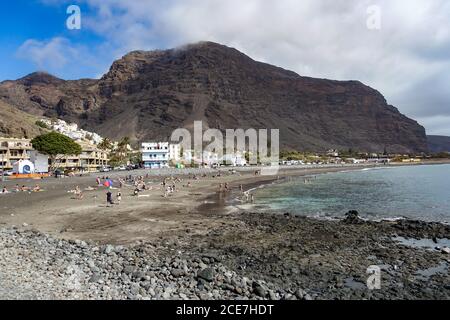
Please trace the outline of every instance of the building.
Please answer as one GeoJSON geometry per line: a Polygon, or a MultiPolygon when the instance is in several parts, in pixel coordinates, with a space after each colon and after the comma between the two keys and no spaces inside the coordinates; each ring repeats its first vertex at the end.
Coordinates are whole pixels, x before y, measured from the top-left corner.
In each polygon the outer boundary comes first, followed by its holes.
{"type": "Polygon", "coordinates": [[[169,144],[169,161],[176,163],[180,162],[181,158],[181,145],[179,144],[169,144]]]}
{"type": "Polygon", "coordinates": [[[170,155],[169,146],[169,142],[153,142],[149,143],[142,143],[142,160],[145,168],[149,169],[168,168],[169,166],[170,155]]]}
{"type": "MultiPolygon", "coordinates": [[[[44,155],[33,149],[31,141],[27,139],[0,138],[0,169],[8,170],[12,170],[16,162],[28,160],[32,162],[36,173],[48,173],[51,163],[48,156],[44,155]]],[[[82,148],[82,153],[79,155],[65,156],[57,157],[55,168],[66,169],[75,171],[92,172],[98,171],[103,167],[108,165],[109,159],[107,152],[97,148],[95,145],[84,142],[78,142],[82,148]]]]}
{"type": "Polygon", "coordinates": [[[28,151],[32,150],[32,146],[30,140],[26,139],[2,138],[0,138],[0,169],[4,170],[4,171],[13,169],[13,165],[20,160],[29,160],[30,158],[28,154],[28,151]]]}
{"type": "Polygon", "coordinates": [[[57,157],[56,163],[51,165],[56,168],[63,170],[67,170],[85,172],[95,172],[108,165],[109,161],[108,153],[105,151],[98,148],[94,145],[89,143],[82,142],[78,142],[82,148],[82,153],[79,155],[72,155],[57,157]]]}
{"type": "Polygon", "coordinates": [[[34,165],[36,174],[37,173],[44,174],[49,172],[49,157],[46,155],[44,155],[35,150],[32,150],[28,152],[30,159],[30,160],[34,165]]]}
{"type": "Polygon", "coordinates": [[[81,141],[85,140],[97,145],[103,141],[103,137],[102,137],[96,133],[87,131],[79,128],[77,124],[73,123],[67,123],[66,121],[58,119],[56,120],[45,119],[41,119],[41,122],[45,124],[49,129],[56,131],[76,141],[81,141]]]}
{"type": "Polygon", "coordinates": [[[34,174],[35,172],[35,167],[33,163],[31,161],[27,160],[19,160],[13,164],[13,173],[19,175],[27,175],[34,174]]]}
{"type": "Polygon", "coordinates": [[[219,164],[219,155],[216,153],[215,153],[208,151],[204,151],[203,153],[203,157],[201,160],[202,164],[210,167],[219,164]]]}
{"type": "Polygon", "coordinates": [[[239,153],[235,153],[237,154],[228,154],[224,155],[220,161],[222,164],[235,167],[238,166],[246,166],[247,164],[247,162],[244,156],[239,153]]]}
{"type": "Polygon", "coordinates": [[[103,167],[107,166],[109,162],[109,157],[108,152],[100,149],[95,145],[87,143],[79,143],[82,148],[82,152],[79,157],[80,159],[80,166],[83,171],[93,172],[98,171],[103,167]]]}

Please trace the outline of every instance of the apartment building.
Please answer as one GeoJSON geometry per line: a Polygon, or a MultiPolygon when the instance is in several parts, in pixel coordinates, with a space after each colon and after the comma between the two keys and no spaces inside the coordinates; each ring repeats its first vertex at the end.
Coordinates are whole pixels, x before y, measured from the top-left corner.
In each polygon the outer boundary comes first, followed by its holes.
{"type": "Polygon", "coordinates": [[[79,155],[71,155],[62,157],[58,157],[54,166],[55,167],[62,170],[69,170],[85,172],[94,172],[98,171],[103,167],[108,165],[109,161],[108,153],[105,151],[98,148],[92,144],[82,142],[78,142],[82,148],[82,153],[79,155]]]}
{"type": "Polygon", "coordinates": [[[145,168],[150,169],[166,168],[169,167],[170,154],[169,147],[169,142],[151,142],[149,143],[142,143],[142,148],[141,150],[142,154],[142,158],[145,168]]]}
{"type": "Polygon", "coordinates": [[[28,152],[33,149],[30,140],[26,139],[4,138],[0,138],[0,169],[5,171],[13,169],[13,165],[20,160],[29,160],[30,158],[28,152]]]}

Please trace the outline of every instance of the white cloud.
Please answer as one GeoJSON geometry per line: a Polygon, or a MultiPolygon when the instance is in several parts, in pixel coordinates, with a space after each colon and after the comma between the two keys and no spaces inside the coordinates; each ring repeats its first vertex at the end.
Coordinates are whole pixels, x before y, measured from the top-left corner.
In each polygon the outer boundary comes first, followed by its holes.
{"type": "Polygon", "coordinates": [[[70,46],[68,39],[57,37],[47,41],[41,41],[30,39],[24,42],[18,50],[17,54],[20,58],[27,59],[35,63],[41,70],[50,70],[59,69],[65,66],[68,62],[71,56],[76,55],[76,50],[70,46]]]}
{"type": "Polygon", "coordinates": [[[104,61],[106,47],[101,46],[97,48],[89,48],[83,45],[76,44],[72,43],[69,39],[61,37],[57,37],[47,40],[28,39],[20,46],[16,53],[18,58],[30,61],[41,71],[45,71],[57,76],[67,79],[89,78],[89,74],[97,74],[102,71],[106,71],[110,65],[110,61],[104,61]]]}

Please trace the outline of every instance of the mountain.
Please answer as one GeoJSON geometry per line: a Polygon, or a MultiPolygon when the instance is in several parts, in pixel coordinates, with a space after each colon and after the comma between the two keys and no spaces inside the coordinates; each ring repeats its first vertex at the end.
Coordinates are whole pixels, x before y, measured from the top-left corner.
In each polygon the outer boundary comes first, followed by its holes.
{"type": "Polygon", "coordinates": [[[38,118],[24,112],[0,100],[0,137],[32,138],[44,132],[44,130],[35,124],[38,118]]]}
{"type": "Polygon", "coordinates": [[[429,151],[433,153],[446,152],[450,152],[450,137],[446,136],[438,136],[430,135],[426,137],[428,138],[428,143],[429,151]]]}
{"type": "Polygon", "coordinates": [[[337,81],[304,77],[290,71],[254,60],[235,49],[211,42],[203,42],[183,47],[164,51],[135,51],[114,62],[109,71],[99,80],[86,79],[73,81],[65,81],[44,73],[35,73],[15,81],[0,82],[0,99],[25,112],[35,115],[55,116],[68,121],[76,122],[85,128],[114,139],[128,135],[135,143],[150,140],[166,140],[174,129],[181,127],[192,128],[193,120],[204,120],[204,127],[224,129],[246,128],[279,128],[282,148],[315,151],[323,151],[330,148],[378,152],[418,152],[427,151],[428,147],[424,128],[414,121],[401,114],[396,108],[388,104],[379,92],[357,81],[337,81]]]}

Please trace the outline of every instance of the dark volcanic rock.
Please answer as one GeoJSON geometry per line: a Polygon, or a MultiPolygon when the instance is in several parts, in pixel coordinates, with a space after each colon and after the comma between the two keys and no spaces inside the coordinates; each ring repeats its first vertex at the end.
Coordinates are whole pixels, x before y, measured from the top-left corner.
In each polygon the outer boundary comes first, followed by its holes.
{"type": "Polygon", "coordinates": [[[197,275],[199,279],[201,279],[205,280],[209,282],[211,282],[214,280],[215,274],[214,270],[211,268],[206,268],[200,271],[199,271],[198,275],[197,275]]]}
{"type": "Polygon", "coordinates": [[[359,218],[359,214],[357,211],[353,210],[352,210],[345,214],[346,218],[342,221],[347,224],[359,224],[364,222],[359,218]]]}
{"type": "Polygon", "coordinates": [[[111,138],[130,136],[134,142],[146,140],[167,139],[175,128],[184,127],[192,129],[193,120],[203,120],[206,127],[223,129],[248,128],[280,128],[281,148],[321,151],[332,148],[379,152],[412,152],[427,151],[427,141],[424,128],[389,105],[379,92],[357,81],[336,81],[303,77],[293,72],[255,61],[235,49],[209,42],[202,43],[165,51],[135,51],[114,62],[109,72],[99,80],[64,81],[45,74],[33,74],[17,81],[6,81],[0,84],[0,98],[24,111],[38,115],[56,116],[79,123],[82,127],[96,131],[111,138]]]}

